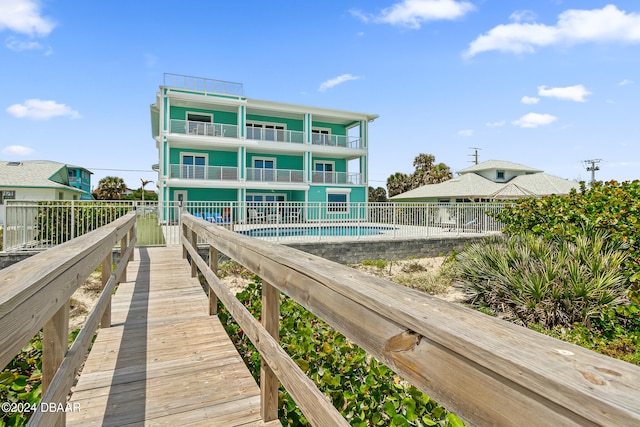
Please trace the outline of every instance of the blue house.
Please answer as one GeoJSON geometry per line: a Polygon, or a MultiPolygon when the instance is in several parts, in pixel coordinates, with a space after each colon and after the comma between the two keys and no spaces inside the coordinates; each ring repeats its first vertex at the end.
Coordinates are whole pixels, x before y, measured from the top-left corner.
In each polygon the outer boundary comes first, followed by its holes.
{"type": "Polygon", "coordinates": [[[243,95],[243,84],[165,73],[165,79],[151,107],[152,134],[159,154],[158,179],[159,201],[206,202],[239,202],[253,204],[280,202],[326,203],[329,209],[339,209],[351,202],[367,202],[368,159],[368,135],[369,123],[376,119],[378,115],[252,99],[243,95]]]}

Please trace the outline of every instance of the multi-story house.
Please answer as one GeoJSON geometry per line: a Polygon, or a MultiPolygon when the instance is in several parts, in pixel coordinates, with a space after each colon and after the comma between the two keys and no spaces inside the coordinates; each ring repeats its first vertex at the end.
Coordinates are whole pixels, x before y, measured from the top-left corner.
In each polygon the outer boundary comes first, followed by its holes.
{"type": "Polygon", "coordinates": [[[78,166],[71,165],[67,165],[67,169],[69,178],[69,185],[84,191],[79,200],[93,200],[93,197],[91,195],[91,178],[92,172],[82,167],[78,166]]]}
{"type": "MultiPolygon", "coordinates": [[[[165,80],[151,109],[152,132],[159,152],[158,175],[159,201],[204,202],[239,202],[237,206],[276,202],[325,203],[329,212],[344,213],[351,202],[367,202],[368,144],[368,126],[378,115],[252,99],[244,96],[242,84],[165,73],[165,80]]],[[[238,221],[246,213],[240,211],[238,221]]]]}

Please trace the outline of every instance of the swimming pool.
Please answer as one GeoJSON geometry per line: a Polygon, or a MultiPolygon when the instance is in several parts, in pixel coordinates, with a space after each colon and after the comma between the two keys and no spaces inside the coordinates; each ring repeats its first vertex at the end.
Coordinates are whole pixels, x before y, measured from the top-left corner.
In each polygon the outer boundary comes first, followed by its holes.
{"type": "Polygon", "coordinates": [[[375,226],[300,226],[298,227],[286,227],[278,228],[274,227],[253,229],[251,230],[239,231],[239,233],[252,237],[291,237],[314,236],[366,236],[379,235],[385,232],[395,230],[395,227],[375,226]]]}

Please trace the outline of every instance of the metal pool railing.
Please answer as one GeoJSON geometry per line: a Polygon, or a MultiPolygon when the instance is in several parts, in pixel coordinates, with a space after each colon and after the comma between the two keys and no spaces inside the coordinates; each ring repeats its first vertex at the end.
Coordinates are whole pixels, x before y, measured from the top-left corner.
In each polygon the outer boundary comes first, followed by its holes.
{"type": "Polygon", "coordinates": [[[477,235],[500,232],[502,225],[491,216],[504,207],[504,203],[470,203],[448,204],[429,203],[259,202],[191,202],[89,201],[7,201],[3,238],[3,251],[40,250],[52,247],[104,225],[131,211],[137,212],[137,246],[180,245],[180,213],[184,211],[210,222],[248,236],[279,242],[347,239],[398,239],[464,235],[477,235]]]}

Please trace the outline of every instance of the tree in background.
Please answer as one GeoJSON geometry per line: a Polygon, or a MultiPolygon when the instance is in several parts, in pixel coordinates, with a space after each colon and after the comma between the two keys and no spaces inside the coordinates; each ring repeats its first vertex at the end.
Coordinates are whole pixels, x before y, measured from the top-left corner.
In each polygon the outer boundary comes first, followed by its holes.
{"type": "Polygon", "coordinates": [[[410,175],[403,174],[398,172],[390,176],[387,180],[387,186],[389,198],[424,185],[445,182],[453,177],[450,167],[443,163],[435,164],[435,155],[420,153],[414,160],[413,164],[415,171],[410,175]]]}
{"type": "Polygon", "coordinates": [[[99,200],[121,200],[124,194],[127,190],[127,187],[123,179],[119,177],[108,176],[103,178],[99,181],[98,186],[94,193],[94,197],[99,200]]]}
{"type": "Polygon", "coordinates": [[[388,196],[391,197],[405,192],[411,189],[409,178],[411,177],[403,173],[397,172],[387,179],[387,184],[388,196]]]}
{"type": "Polygon", "coordinates": [[[368,189],[368,198],[369,202],[388,202],[386,190],[382,187],[378,187],[376,188],[369,186],[368,189]]]}

